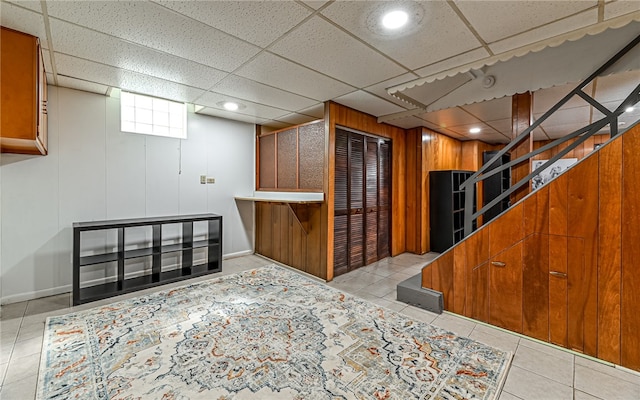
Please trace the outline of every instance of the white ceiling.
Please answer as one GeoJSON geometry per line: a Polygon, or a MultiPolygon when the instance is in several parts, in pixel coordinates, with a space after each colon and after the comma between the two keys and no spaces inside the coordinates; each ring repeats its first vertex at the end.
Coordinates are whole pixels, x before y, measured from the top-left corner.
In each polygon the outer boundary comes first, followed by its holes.
{"type": "MultiPolygon", "coordinates": [[[[623,0],[489,1],[481,0],[425,1],[41,1],[0,0],[1,25],[41,37],[49,84],[105,94],[113,87],[195,104],[200,113],[264,125],[276,129],[323,117],[323,101],[332,100],[378,117],[413,110],[413,106],[389,95],[387,88],[489,59],[582,29],[624,19],[640,20],[640,2],[623,0]],[[408,9],[414,19],[404,31],[392,34],[379,27],[379,17],[384,11],[398,7],[408,9]],[[228,100],[240,102],[244,107],[237,112],[226,111],[218,104],[228,100]]],[[[507,142],[511,134],[511,102],[509,96],[504,98],[427,113],[417,112],[388,122],[406,128],[425,126],[462,140],[479,139],[492,143],[507,142]],[[473,126],[481,126],[482,132],[474,136],[467,131],[473,126]]],[[[571,103],[535,132],[538,139],[554,138],[586,125],[599,114],[581,100],[571,103]]],[[[613,102],[623,99],[640,80],[639,70],[598,79],[592,89],[598,100],[613,102]]],[[[534,116],[539,116],[576,85],[567,85],[534,93],[534,116]]],[[[630,123],[640,118],[639,110],[624,116],[630,123]]]]}

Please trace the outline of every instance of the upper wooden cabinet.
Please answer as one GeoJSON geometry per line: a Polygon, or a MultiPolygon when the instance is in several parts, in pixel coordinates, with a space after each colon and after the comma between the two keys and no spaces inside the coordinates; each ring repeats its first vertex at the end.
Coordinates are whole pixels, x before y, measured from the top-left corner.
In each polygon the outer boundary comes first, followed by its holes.
{"type": "Polygon", "coordinates": [[[11,153],[47,155],[47,90],[46,77],[39,39],[35,37],[3,27],[0,27],[0,69],[1,83],[0,112],[1,116],[0,135],[0,148],[2,152],[11,153]]]}

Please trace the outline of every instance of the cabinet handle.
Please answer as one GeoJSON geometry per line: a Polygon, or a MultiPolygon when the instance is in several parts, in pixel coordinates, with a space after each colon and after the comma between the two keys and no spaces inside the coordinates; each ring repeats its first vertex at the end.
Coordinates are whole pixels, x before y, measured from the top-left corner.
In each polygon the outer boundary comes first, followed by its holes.
{"type": "Polygon", "coordinates": [[[497,261],[493,261],[490,263],[494,266],[499,267],[505,267],[506,265],[506,263],[504,262],[497,261]]]}
{"type": "Polygon", "coordinates": [[[567,278],[567,274],[565,273],[555,271],[551,271],[550,274],[553,276],[561,278],[567,278]]]}

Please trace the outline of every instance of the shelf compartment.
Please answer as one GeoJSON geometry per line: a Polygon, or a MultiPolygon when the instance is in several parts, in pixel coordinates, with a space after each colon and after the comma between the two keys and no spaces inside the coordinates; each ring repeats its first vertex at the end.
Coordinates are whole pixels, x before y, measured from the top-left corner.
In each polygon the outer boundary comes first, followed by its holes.
{"type": "Polygon", "coordinates": [[[221,271],[221,267],[219,263],[217,268],[211,268],[210,264],[216,264],[216,262],[195,265],[190,268],[186,269],[181,268],[163,272],[159,274],[149,274],[138,277],[126,279],[121,282],[112,282],[81,288],[79,292],[80,303],[90,302],[136,291],[179,281],[221,271]]]}
{"type": "MultiPolygon", "coordinates": [[[[192,246],[188,246],[182,243],[161,246],[160,251],[154,251],[154,247],[128,250],[124,252],[124,259],[130,259],[167,253],[215,246],[219,245],[219,241],[202,240],[194,242],[192,246]]],[[[80,257],[80,266],[85,266],[99,264],[108,262],[117,261],[119,256],[117,252],[110,253],[106,253],[80,257]]]]}

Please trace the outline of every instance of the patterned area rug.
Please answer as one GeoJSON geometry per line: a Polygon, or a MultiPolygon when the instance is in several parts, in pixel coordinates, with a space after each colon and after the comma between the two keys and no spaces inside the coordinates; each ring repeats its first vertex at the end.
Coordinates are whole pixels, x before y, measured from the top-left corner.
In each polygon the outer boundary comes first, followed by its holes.
{"type": "Polygon", "coordinates": [[[58,317],[47,319],[37,392],[39,399],[286,399],[306,400],[317,399],[495,399],[509,366],[511,354],[453,334],[343,293],[284,268],[273,265],[235,275],[226,276],[58,317]]]}

